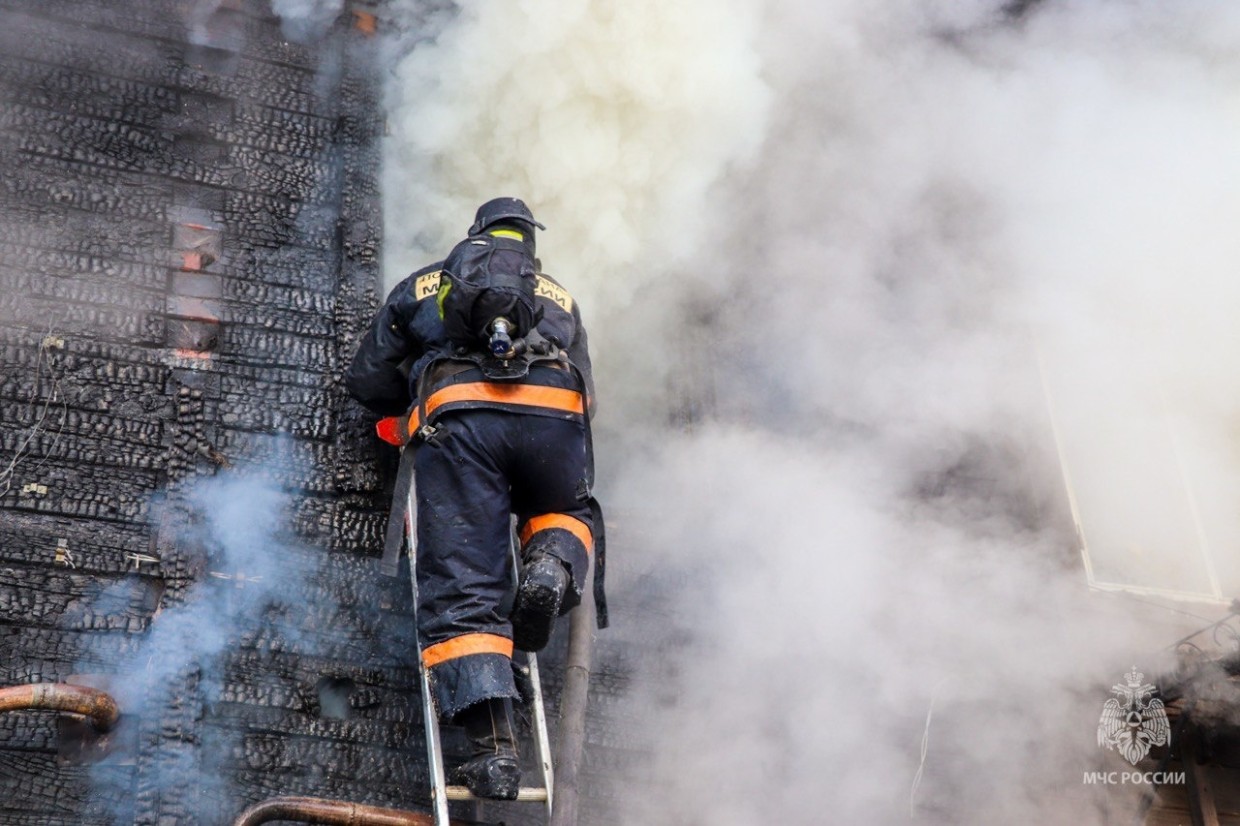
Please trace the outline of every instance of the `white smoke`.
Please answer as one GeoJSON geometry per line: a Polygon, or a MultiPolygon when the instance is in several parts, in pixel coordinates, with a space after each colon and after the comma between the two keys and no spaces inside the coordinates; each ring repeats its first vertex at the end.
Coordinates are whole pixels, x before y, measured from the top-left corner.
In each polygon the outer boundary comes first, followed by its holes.
{"type": "Polygon", "coordinates": [[[722,244],[711,187],[756,149],[765,128],[769,91],[761,78],[752,39],[757,8],[744,4],[679,3],[672,9],[649,0],[608,6],[574,0],[557,4],[553,14],[533,3],[464,4],[452,20],[434,19],[435,38],[420,43],[393,70],[388,92],[389,132],[384,171],[386,277],[390,285],[417,267],[442,257],[471,223],[477,205],[494,196],[523,197],[548,228],[538,239],[545,270],[562,280],[581,303],[599,354],[624,350],[631,355],[611,368],[633,380],[617,383],[610,402],[624,394],[631,413],[658,407],[670,356],[666,340],[641,336],[643,329],[676,327],[680,288],[667,280],[672,271],[711,281],[695,257],[702,243],[722,244]]]}
{"type": "Polygon", "coordinates": [[[387,173],[389,281],[442,254],[483,199],[504,193],[524,197],[550,229],[539,239],[546,266],[583,299],[599,366],[601,475],[609,504],[624,517],[616,542],[615,632],[669,657],[631,712],[648,722],[651,762],[626,778],[664,791],[620,804],[620,822],[1104,822],[1080,777],[1100,759],[1093,735],[1105,690],[1137,656],[1152,671],[1176,614],[1089,594],[1074,549],[1040,360],[1085,530],[1110,575],[1200,592],[1202,555],[1184,548],[1207,534],[1224,596],[1240,590],[1240,570],[1226,567],[1240,460],[1229,439],[1240,403],[1232,343],[1240,296],[1230,277],[1240,205],[1233,52],[1240,12],[1218,4],[1036,3],[1019,17],[996,1],[731,3],[568,4],[552,18],[530,3],[464,7],[433,43],[418,45],[394,72],[387,173]],[[656,427],[649,406],[667,410],[668,383],[713,388],[715,415],[688,433],[656,427]],[[643,635],[636,582],[674,590],[676,643],[643,635]],[[1155,445],[1143,436],[1152,421],[1175,435],[1155,445]],[[1184,479],[1169,484],[1158,452],[1184,479]]]}
{"type": "Polygon", "coordinates": [[[581,0],[568,0],[548,13],[531,3],[467,4],[434,42],[419,46],[395,69],[390,98],[393,139],[385,168],[388,272],[393,278],[436,257],[467,228],[478,203],[504,193],[524,198],[550,230],[540,237],[540,252],[593,303],[625,303],[660,276],[668,261],[686,263],[713,215],[703,210],[709,188],[732,162],[753,150],[763,130],[766,95],[751,42],[754,11],[735,4],[722,14],[710,3],[658,4],[647,0],[604,7],[581,0]],[[666,49],[679,41],[688,47],[670,64],[666,49]]]}
{"type": "Polygon", "coordinates": [[[290,40],[302,43],[312,43],[323,35],[339,16],[344,7],[344,0],[271,0],[272,11],[280,18],[282,33],[290,40]]]}

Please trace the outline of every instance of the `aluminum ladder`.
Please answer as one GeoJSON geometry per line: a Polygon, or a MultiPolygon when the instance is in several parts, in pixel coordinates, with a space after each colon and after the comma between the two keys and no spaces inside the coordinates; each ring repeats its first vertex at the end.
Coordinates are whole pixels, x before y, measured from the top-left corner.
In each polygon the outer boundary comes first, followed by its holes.
{"type": "MultiPolygon", "coordinates": [[[[431,785],[431,797],[435,826],[449,826],[448,801],[488,801],[472,794],[465,786],[447,786],[440,735],[439,718],[431,694],[428,670],[422,666],[421,647],[418,639],[416,648],[431,785]]],[[[532,690],[531,706],[537,758],[543,783],[543,787],[520,787],[516,802],[544,802],[549,821],[553,807],[554,774],[544,701],[536,655],[526,652],[527,663],[526,668],[532,690]]],[[[416,571],[416,491],[411,483],[408,489],[404,523],[415,618],[418,601],[416,571]]],[[[514,531],[510,549],[513,557],[514,585],[519,575],[519,548],[514,531]]]]}

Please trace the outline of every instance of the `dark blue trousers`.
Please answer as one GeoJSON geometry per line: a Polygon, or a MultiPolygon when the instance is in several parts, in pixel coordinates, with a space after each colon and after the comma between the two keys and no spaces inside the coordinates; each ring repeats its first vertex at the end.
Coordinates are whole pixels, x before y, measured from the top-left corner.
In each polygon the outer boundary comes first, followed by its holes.
{"type": "Polygon", "coordinates": [[[564,611],[577,603],[585,583],[592,544],[592,518],[585,496],[587,472],[586,430],[580,418],[477,409],[447,413],[436,422],[440,437],[416,448],[418,627],[424,665],[428,667],[439,712],[447,719],[483,699],[518,696],[511,673],[512,631],[508,619],[514,580],[511,558],[512,516],[516,515],[523,560],[542,553],[559,557],[572,573],[573,591],[566,597],[564,611]]]}

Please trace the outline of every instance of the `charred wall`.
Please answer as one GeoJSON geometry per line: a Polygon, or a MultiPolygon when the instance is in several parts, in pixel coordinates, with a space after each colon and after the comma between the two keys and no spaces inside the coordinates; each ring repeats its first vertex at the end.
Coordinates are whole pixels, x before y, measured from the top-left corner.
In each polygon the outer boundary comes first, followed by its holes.
{"type": "Polygon", "coordinates": [[[104,685],[122,699],[122,725],[102,748],[86,745],[70,723],[42,713],[0,714],[0,823],[223,823],[251,802],[279,794],[308,794],[390,805],[413,806],[425,785],[413,673],[388,629],[407,626],[407,584],[379,579],[374,562],[387,503],[370,424],[341,391],[339,368],[377,301],[379,135],[383,131],[368,18],[348,10],[308,46],[287,41],[267,2],[156,0],[0,1],[0,527],[0,685],[62,680],[104,685]],[[273,537],[299,577],[293,588],[258,603],[239,598],[261,579],[224,562],[195,528],[203,516],[193,494],[203,479],[266,477],[293,503],[273,537]],[[221,650],[188,659],[154,681],[145,677],[170,653],[150,646],[159,629],[196,601],[238,607],[221,650]]]}

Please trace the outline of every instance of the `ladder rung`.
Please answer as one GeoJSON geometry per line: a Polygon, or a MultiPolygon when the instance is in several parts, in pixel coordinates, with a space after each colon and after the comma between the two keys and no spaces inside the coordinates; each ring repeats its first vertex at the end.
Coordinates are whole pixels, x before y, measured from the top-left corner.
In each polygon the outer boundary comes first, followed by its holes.
{"type": "MultiPolygon", "coordinates": [[[[546,788],[538,787],[520,787],[516,801],[521,802],[545,802],[547,798],[546,788]]],[[[445,796],[448,801],[488,800],[489,799],[477,797],[464,786],[445,786],[445,796]]]]}

